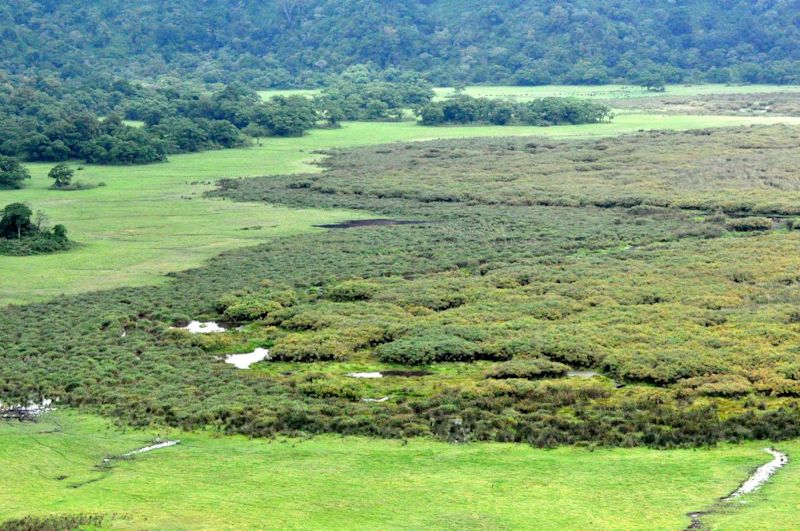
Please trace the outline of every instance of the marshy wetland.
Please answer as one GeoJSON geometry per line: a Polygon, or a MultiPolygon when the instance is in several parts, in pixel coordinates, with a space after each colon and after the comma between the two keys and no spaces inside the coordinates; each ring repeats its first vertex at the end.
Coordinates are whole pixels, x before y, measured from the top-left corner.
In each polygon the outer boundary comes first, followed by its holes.
{"type": "MultiPolygon", "coordinates": [[[[405,123],[351,124],[299,138],[264,141],[261,147],[188,155],[204,162],[179,170],[183,156],[146,172],[176,171],[164,185],[194,191],[179,202],[200,210],[219,207],[237,228],[295,220],[301,229],[235,232],[222,253],[210,252],[169,268],[167,277],[131,264],[139,280],[88,288],[71,275],[48,295],[26,288],[27,272],[5,297],[24,304],[7,305],[0,317],[0,380],[11,404],[46,397],[58,398],[58,408],[33,423],[0,424],[0,464],[16,472],[5,479],[12,497],[0,516],[7,520],[61,514],[100,518],[103,526],[118,528],[248,528],[263,524],[263,506],[276,507],[266,521],[273,527],[385,526],[562,529],[567,525],[613,529],[678,529],[692,524],[691,514],[734,492],[768,459],[765,445],[789,455],[789,463],[741,504],[703,515],[702,524],[721,529],[749,528],[789,509],[781,501],[798,489],[793,457],[800,432],[799,322],[800,221],[800,129],[788,118],[625,115],[608,124],[544,128],[458,127],[427,129],[405,123]],[[182,443],[97,466],[104,459],[151,446],[156,440],[182,443]],[[202,185],[189,185],[190,168],[202,168],[202,185]],[[212,519],[202,507],[212,499],[219,504],[212,519]],[[220,498],[219,474],[231,479],[220,498]],[[424,508],[409,518],[407,506],[424,508]],[[598,510],[584,511],[588,498],[598,510]]],[[[52,200],[99,201],[115,180],[106,178],[108,186],[52,200]]],[[[208,218],[202,238],[217,239],[221,218],[208,218]]],[[[92,232],[77,232],[90,253],[100,222],[92,232]]],[[[0,256],[0,269],[18,264],[0,256]]],[[[20,193],[47,194],[35,186],[20,193]]],[[[31,276],[42,257],[32,257],[31,276]]],[[[111,228],[126,214],[113,214],[111,228]]]]}

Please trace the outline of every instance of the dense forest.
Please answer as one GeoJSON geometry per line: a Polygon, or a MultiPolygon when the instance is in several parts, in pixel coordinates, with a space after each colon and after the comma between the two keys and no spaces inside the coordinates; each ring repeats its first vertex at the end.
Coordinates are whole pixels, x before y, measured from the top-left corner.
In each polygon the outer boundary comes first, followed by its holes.
{"type": "Polygon", "coordinates": [[[146,0],[133,3],[116,0],[8,0],[0,8],[0,70],[12,74],[50,74],[66,79],[98,79],[108,75],[134,79],[153,79],[163,76],[211,83],[239,81],[257,88],[321,85],[328,76],[355,64],[370,64],[381,70],[415,70],[436,84],[482,83],[534,85],[551,83],[594,84],[617,81],[649,83],[655,79],[673,82],[691,81],[788,83],[800,80],[798,40],[800,31],[796,3],[784,1],[710,0],[659,2],[648,0],[500,0],[489,3],[472,0],[360,0],[345,2],[333,0],[268,0],[261,2],[146,0]]]}

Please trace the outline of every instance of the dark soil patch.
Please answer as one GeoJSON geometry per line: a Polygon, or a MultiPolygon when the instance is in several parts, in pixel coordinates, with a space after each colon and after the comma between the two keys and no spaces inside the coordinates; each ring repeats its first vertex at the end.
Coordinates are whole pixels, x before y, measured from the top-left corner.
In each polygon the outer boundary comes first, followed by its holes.
{"type": "Polygon", "coordinates": [[[433,373],[429,371],[417,370],[390,370],[386,371],[381,371],[381,374],[385,377],[419,377],[423,376],[432,375],[433,373]]]}
{"type": "Polygon", "coordinates": [[[416,220],[404,220],[382,219],[366,219],[364,220],[351,220],[336,224],[329,224],[313,225],[316,227],[334,229],[346,229],[373,226],[388,226],[397,225],[420,224],[430,223],[429,222],[416,220]]]}

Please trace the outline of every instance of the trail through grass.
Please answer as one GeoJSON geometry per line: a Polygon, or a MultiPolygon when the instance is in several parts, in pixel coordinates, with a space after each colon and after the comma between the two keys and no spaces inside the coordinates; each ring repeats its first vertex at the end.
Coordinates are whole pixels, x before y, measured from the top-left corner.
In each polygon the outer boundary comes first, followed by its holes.
{"type": "Polygon", "coordinates": [[[749,444],[708,450],[578,449],[537,450],[523,445],[500,444],[451,445],[425,440],[398,441],[324,436],[304,441],[293,439],[266,441],[199,433],[161,432],[162,436],[181,439],[181,444],[116,462],[111,470],[98,471],[94,468],[108,455],[117,455],[150,444],[155,433],[115,429],[100,418],[57,411],[36,424],[0,423],[0,486],[5,494],[0,510],[0,521],[30,514],[38,515],[89,512],[116,513],[122,516],[109,522],[113,528],[158,529],[377,529],[679,529],[688,525],[687,511],[708,505],[733,490],[764,458],[761,444],[749,444]]]}

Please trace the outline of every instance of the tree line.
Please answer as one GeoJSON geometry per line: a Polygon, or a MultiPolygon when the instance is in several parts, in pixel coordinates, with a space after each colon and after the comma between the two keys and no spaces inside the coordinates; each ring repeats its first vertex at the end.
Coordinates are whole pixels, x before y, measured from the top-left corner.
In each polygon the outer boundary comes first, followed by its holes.
{"type": "MultiPolygon", "coordinates": [[[[389,79],[382,74],[362,65],[350,69],[333,79],[331,85],[312,97],[298,95],[276,96],[264,102],[257,92],[241,84],[232,84],[214,92],[187,85],[160,87],[116,81],[99,90],[84,86],[67,91],[62,85],[49,86],[43,78],[0,86],[0,127],[5,134],[0,146],[0,155],[26,161],[57,162],[80,160],[96,164],[142,164],[165,161],[170,154],[240,147],[269,136],[300,136],[314,127],[338,127],[343,120],[403,120],[411,114],[419,116],[422,124],[471,123],[550,125],[565,123],[594,123],[610,117],[609,110],[604,106],[575,99],[546,98],[527,103],[514,103],[473,98],[462,95],[435,102],[432,86],[418,74],[408,73],[389,79]]],[[[20,187],[23,178],[0,183],[0,187],[20,187]]]]}
{"type": "Polygon", "coordinates": [[[441,101],[432,102],[419,110],[422,125],[465,124],[480,123],[498,125],[509,125],[513,124],[543,126],[566,124],[577,124],[596,123],[612,119],[612,112],[607,106],[590,101],[573,98],[560,98],[550,97],[537,99],[529,102],[517,103],[507,101],[484,98],[474,98],[463,94],[441,101]]]}

